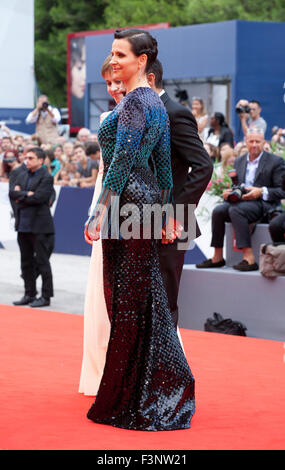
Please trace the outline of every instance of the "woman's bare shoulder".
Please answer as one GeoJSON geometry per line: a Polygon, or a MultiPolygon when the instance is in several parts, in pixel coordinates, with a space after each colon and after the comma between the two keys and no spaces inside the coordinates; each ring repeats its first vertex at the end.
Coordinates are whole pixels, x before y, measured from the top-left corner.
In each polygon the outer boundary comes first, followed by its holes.
{"type": "Polygon", "coordinates": [[[111,111],[107,111],[109,112],[105,112],[100,115],[100,123],[109,115],[111,111]]]}

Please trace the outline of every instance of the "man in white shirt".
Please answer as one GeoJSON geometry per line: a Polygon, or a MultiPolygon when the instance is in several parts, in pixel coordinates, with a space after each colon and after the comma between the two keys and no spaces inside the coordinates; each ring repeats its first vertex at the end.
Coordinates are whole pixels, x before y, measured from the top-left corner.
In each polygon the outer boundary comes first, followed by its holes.
{"type": "Polygon", "coordinates": [[[285,162],[282,158],[264,151],[263,152],[264,139],[264,135],[261,130],[249,129],[246,138],[246,144],[248,149],[248,153],[235,159],[234,166],[236,170],[237,185],[245,184],[246,193],[241,196],[241,200],[234,202],[229,201],[229,196],[233,189],[228,189],[224,191],[223,195],[225,202],[216,206],[212,214],[212,239],[211,246],[214,247],[214,256],[195,266],[198,268],[213,268],[225,266],[225,261],[223,258],[223,248],[225,229],[225,222],[231,222],[235,233],[237,248],[243,251],[243,260],[232,268],[242,271],[251,271],[259,269],[254,257],[253,251],[251,247],[251,238],[249,224],[254,223],[266,216],[269,210],[276,207],[285,196],[285,192],[282,188],[282,181],[285,176],[285,162]]]}
{"type": "Polygon", "coordinates": [[[41,95],[38,99],[37,105],[35,109],[29,113],[26,119],[26,124],[36,124],[36,133],[40,138],[43,144],[55,144],[58,137],[58,133],[57,126],[61,119],[60,111],[56,108],[51,107],[47,95],[41,95]]]}

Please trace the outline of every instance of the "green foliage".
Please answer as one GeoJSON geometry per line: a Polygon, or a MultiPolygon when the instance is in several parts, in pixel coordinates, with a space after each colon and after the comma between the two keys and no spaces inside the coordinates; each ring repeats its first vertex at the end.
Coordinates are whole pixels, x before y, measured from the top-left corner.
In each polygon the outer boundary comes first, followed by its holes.
{"type": "Polygon", "coordinates": [[[232,20],[237,19],[257,21],[285,21],[285,0],[147,0],[35,0],[35,66],[37,83],[41,92],[47,94],[57,107],[66,106],[66,68],[67,34],[73,32],[94,30],[164,22],[169,22],[171,26],[176,26],[232,20]]]}
{"type": "Polygon", "coordinates": [[[35,0],[35,70],[37,83],[41,93],[47,94],[54,105],[58,107],[66,107],[66,71],[67,49],[67,34],[70,33],[105,28],[104,24],[102,20],[104,9],[106,2],[103,0],[99,0],[87,2],[86,0],[35,0]]]}
{"type": "Polygon", "coordinates": [[[220,166],[220,164],[216,165],[214,165],[214,169],[211,180],[210,181],[207,188],[207,192],[212,195],[218,197],[220,201],[223,201],[223,191],[232,187],[232,181],[229,175],[228,176],[228,171],[233,168],[230,166],[227,167],[221,176],[218,175],[216,171],[220,166]]]}

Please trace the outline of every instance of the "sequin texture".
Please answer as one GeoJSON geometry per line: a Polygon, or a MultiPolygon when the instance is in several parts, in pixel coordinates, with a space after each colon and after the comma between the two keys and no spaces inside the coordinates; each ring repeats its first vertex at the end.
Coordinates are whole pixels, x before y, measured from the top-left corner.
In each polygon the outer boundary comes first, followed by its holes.
{"type": "MultiPolygon", "coordinates": [[[[131,239],[127,240],[121,239],[117,240],[107,239],[102,240],[104,278],[104,291],[111,329],[105,368],[97,396],[87,415],[93,421],[127,429],[157,431],[189,428],[195,407],[194,390],[194,379],[184,354],[172,320],[167,297],[160,270],[157,246],[159,240],[131,239]]],[[[127,95],[103,123],[99,131],[99,137],[104,163],[104,186],[99,201],[103,200],[102,195],[109,191],[120,194],[120,205],[130,202],[141,204],[143,199],[162,203],[166,193],[168,196],[172,186],[172,178],[170,160],[169,127],[166,111],[158,95],[149,88],[138,88],[127,95]],[[155,178],[148,165],[152,154],[155,170],[155,178]]]]}

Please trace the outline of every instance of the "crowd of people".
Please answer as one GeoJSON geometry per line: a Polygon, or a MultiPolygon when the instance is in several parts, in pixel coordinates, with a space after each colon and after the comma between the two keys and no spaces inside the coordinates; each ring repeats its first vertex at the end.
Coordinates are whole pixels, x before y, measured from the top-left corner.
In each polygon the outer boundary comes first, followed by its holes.
{"type": "MultiPolygon", "coordinates": [[[[24,162],[27,151],[32,147],[37,146],[43,149],[46,155],[44,165],[52,176],[56,185],[78,187],[94,187],[99,169],[100,151],[96,133],[92,133],[88,128],[81,128],[75,138],[70,138],[58,135],[57,128],[61,118],[60,113],[56,108],[52,108],[47,97],[43,94],[38,100],[36,107],[26,118],[26,124],[36,124],[36,130],[34,134],[28,137],[21,135],[13,135],[8,127],[2,124],[0,130],[0,181],[9,181],[9,177],[12,170],[24,162]]],[[[233,166],[235,158],[248,152],[245,140],[247,129],[252,127],[259,128],[265,133],[268,124],[261,116],[261,104],[257,101],[240,100],[235,107],[240,118],[243,136],[237,140],[224,115],[220,112],[213,112],[209,117],[203,99],[199,97],[193,97],[191,103],[191,110],[197,122],[199,135],[214,164],[213,178],[223,178],[228,168],[233,166]]],[[[285,155],[285,129],[273,126],[271,138],[264,143],[264,150],[268,152],[283,156],[285,155]]]]}
{"type": "Polygon", "coordinates": [[[45,152],[45,156],[44,165],[48,170],[54,180],[54,185],[68,186],[84,188],[89,187],[94,187],[98,173],[100,156],[100,150],[96,134],[90,132],[89,129],[81,128],[75,138],[71,139],[58,135],[51,139],[47,140],[41,136],[37,132],[28,137],[21,135],[13,135],[10,129],[6,126],[2,126],[1,130],[2,134],[0,138],[0,181],[9,181],[13,170],[24,163],[26,155],[30,148],[39,147],[45,152]]]}

